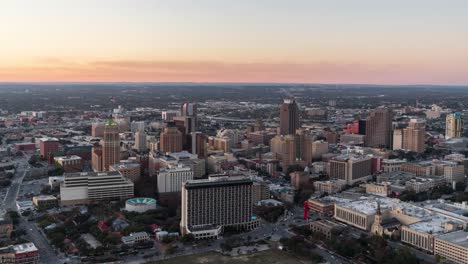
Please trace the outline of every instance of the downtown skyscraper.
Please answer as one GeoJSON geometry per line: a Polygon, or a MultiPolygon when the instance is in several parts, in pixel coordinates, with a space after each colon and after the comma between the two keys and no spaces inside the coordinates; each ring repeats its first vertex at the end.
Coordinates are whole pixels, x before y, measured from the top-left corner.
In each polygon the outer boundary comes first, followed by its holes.
{"type": "Polygon", "coordinates": [[[109,171],[109,167],[120,162],[120,147],[119,126],[114,120],[110,120],[105,123],[103,142],[102,147],[102,166],[104,171],[109,171]]]}
{"type": "Polygon", "coordinates": [[[280,107],[280,134],[283,135],[293,135],[296,133],[296,129],[300,128],[299,111],[298,105],[294,99],[284,99],[283,103],[280,107]]]}
{"type": "Polygon", "coordinates": [[[369,147],[390,148],[392,140],[392,126],[393,112],[391,109],[384,107],[378,107],[369,113],[369,115],[366,120],[366,126],[365,130],[366,136],[366,145],[369,147]]]}

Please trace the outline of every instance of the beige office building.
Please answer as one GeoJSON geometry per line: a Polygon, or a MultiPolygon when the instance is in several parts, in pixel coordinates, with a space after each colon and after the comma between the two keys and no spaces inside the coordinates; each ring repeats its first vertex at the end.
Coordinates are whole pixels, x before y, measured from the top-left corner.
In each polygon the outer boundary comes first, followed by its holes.
{"type": "Polygon", "coordinates": [[[112,200],[125,200],[134,196],[134,184],[124,176],[118,172],[84,172],[80,173],[74,173],[64,174],[64,180],[60,185],[61,206],[76,205],[81,205],[112,200]]]}
{"type": "Polygon", "coordinates": [[[425,129],[426,123],[424,120],[416,119],[411,119],[409,123],[407,128],[403,129],[403,144],[402,148],[406,150],[415,152],[420,153],[424,152],[426,147],[425,144],[425,139],[426,131],[425,129]]]}
{"type": "Polygon", "coordinates": [[[283,171],[287,171],[288,167],[296,164],[297,151],[296,136],[292,135],[280,136],[279,135],[270,140],[272,141],[270,143],[271,152],[275,154],[277,159],[281,159],[281,164],[283,171]]]}
{"type": "Polygon", "coordinates": [[[446,139],[459,138],[461,137],[462,133],[462,118],[460,113],[454,113],[452,114],[448,114],[446,118],[446,136],[445,134],[446,139]]]}
{"type": "Polygon", "coordinates": [[[451,184],[454,182],[464,182],[465,174],[465,166],[463,165],[454,165],[452,166],[445,166],[444,169],[444,177],[447,183],[451,184]]]}
{"type": "Polygon", "coordinates": [[[467,232],[463,231],[453,232],[435,237],[434,244],[434,254],[445,258],[446,259],[455,263],[464,264],[468,264],[468,237],[467,232]]]}
{"type": "Polygon", "coordinates": [[[403,149],[403,130],[401,129],[395,129],[393,132],[393,150],[398,150],[403,149]]]}
{"type": "Polygon", "coordinates": [[[349,155],[343,155],[333,158],[329,163],[329,174],[331,179],[341,180],[349,184],[353,184],[360,181],[365,181],[372,177],[372,158],[367,156],[349,155]]]}

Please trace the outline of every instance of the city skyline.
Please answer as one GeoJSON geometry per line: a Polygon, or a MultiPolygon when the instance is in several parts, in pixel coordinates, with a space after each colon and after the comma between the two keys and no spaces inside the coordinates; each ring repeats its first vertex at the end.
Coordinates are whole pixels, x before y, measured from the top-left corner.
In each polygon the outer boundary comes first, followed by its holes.
{"type": "Polygon", "coordinates": [[[450,5],[439,1],[395,1],[383,3],[366,0],[348,2],[342,1],[241,1],[229,2],[209,1],[127,1],[59,1],[55,0],[35,1],[20,0],[0,3],[0,33],[3,37],[0,52],[0,81],[9,82],[230,82],[299,83],[420,84],[468,85],[468,78],[465,73],[468,68],[468,60],[466,27],[468,19],[464,13],[468,6],[465,1],[452,1],[450,5]]]}

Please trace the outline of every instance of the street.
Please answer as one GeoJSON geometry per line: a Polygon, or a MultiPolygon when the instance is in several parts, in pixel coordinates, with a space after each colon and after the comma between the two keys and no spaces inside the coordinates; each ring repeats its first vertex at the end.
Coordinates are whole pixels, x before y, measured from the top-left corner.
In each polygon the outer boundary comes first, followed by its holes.
{"type": "MultiPolygon", "coordinates": [[[[40,257],[41,263],[49,263],[53,264],[58,263],[63,263],[63,260],[59,259],[54,250],[42,233],[38,229],[38,228],[35,224],[28,222],[22,217],[19,220],[19,224],[17,228],[26,231],[26,237],[29,241],[33,242],[38,249],[40,253],[40,257]]],[[[6,193],[5,197],[1,206],[4,210],[9,211],[17,211],[16,203],[20,189],[22,185],[24,177],[29,173],[29,166],[28,162],[29,156],[25,155],[24,157],[18,160],[18,164],[17,169],[15,174],[11,180],[12,182],[6,193]]]]}

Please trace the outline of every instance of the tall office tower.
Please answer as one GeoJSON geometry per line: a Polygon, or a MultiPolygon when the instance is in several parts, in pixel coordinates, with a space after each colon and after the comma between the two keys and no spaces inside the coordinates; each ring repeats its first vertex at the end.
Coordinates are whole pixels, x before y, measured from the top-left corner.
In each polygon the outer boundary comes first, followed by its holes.
{"type": "Polygon", "coordinates": [[[92,123],[92,126],[91,133],[93,137],[103,137],[104,131],[104,122],[94,122],[96,123],[92,123]]]}
{"type": "Polygon", "coordinates": [[[197,132],[197,108],[196,104],[192,103],[184,103],[181,107],[181,116],[185,118],[186,122],[185,123],[187,131],[186,132],[187,135],[193,132],[197,132]]]}
{"type": "Polygon", "coordinates": [[[395,129],[393,132],[393,150],[398,150],[403,149],[403,130],[401,129],[395,129]]]}
{"type": "Polygon", "coordinates": [[[147,136],[145,132],[143,131],[139,131],[135,133],[135,146],[134,146],[138,151],[143,152],[147,150],[147,136]]]}
{"type": "Polygon", "coordinates": [[[104,171],[109,171],[110,166],[120,163],[120,147],[119,128],[118,124],[112,120],[108,120],[105,124],[102,152],[102,166],[104,171]]]}
{"type": "Polygon", "coordinates": [[[282,168],[285,173],[288,169],[288,167],[296,164],[297,147],[296,140],[296,136],[292,135],[282,136],[278,135],[272,139],[270,143],[271,151],[273,153],[278,157],[281,161],[282,168]]]}
{"type": "Polygon", "coordinates": [[[366,120],[366,146],[370,147],[374,147],[387,148],[391,147],[392,135],[392,126],[393,112],[391,109],[384,107],[379,107],[370,112],[370,113],[366,120]]]}
{"type": "Polygon", "coordinates": [[[162,115],[162,119],[166,121],[173,121],[173,118],[180,115],[179,111],[167,110],[169,111],[163,111],[161,117],[162,115]]]}
{"type": "Polygon", "coordinates": [[[216,238],[222,233],[223,227],[229,226],[250,230],[258,226],[258,222],[253,215],[252,190],[253,182],[249,178],[240,176],[219,176],[201,180],[190,180],[185,182],[182,187],[182,194],[181,221],[180,225],[182,234],[193,234],[196,239],[211,238],[216,238]]]}
{"type": "Polygon", "coordinates": [[[103,162],[102,146],[98,144],[97,144],[92,147],[92,167],[94,171],[98,172],[103,171],[103,167],[102,160],[103,162]]]}
{"type": "Polygon", "coordinates": [[[415,152],[421,153],[425,151],[425,136],[426,132],[425,127],[426,124],[424,120],[415,119],[411,119],[409,123],[407,128],[403,129],[403,149],[415,152]]]}
{"type": "Polygon", "coordinates": [[[143,121],[132,121],[130,126],[131,130],[132,133],[136,133],[138,131],[144,131],[145,129],[145,122],[143,121]]]}
{"type": "Polygon", "coordinates": [[[446,118],[446,136],[445,134],[446,139],[456,138],[460,138],[462,133],[462,117],[460,113],[454,113],[452,114],[448,114],[446,118]]]}
{"type": "Polygon", "coordinates": [[[280,134],[283,135],[294,135],[296,132],[296,128],[297,130],[300,126],[299,115],[299,110],[296,101],[293,99],[284,99],[284,103],[280,106],[280,134]]]}
{"type": "Polygon", "coordinates": [[[162,133],[160,135],[160,151],[165,152],[178,152],[182,151],[182,144],[183,140],[182,138],[182,134],[175,125],[174,122],[168,122],[162,133]]]}
{"type": "Polygon", "coordinates": [[[192,141],[192,152],[193,154],[197,154],[199,158],[206,158],[207,156],[207,146],[208,136],[205,134],[201,132],[195,132],[195,143],[194,145],[192,141]]]}

